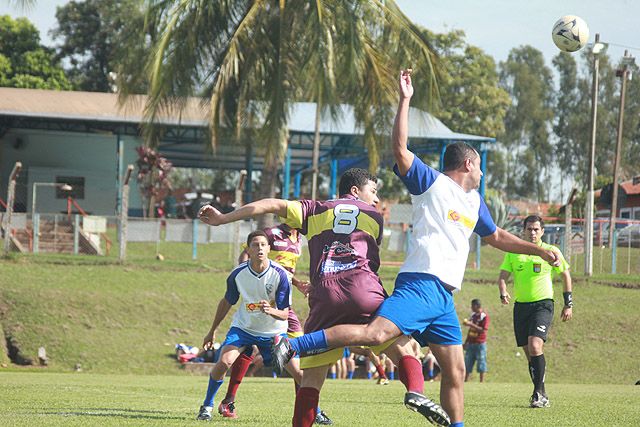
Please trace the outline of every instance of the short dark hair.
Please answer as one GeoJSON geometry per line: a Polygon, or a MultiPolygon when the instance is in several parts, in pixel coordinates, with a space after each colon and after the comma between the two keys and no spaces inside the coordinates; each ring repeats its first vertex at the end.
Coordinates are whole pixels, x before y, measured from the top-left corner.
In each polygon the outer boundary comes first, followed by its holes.
{"type": "Polygon", "coordinates": [[[257,230],[252,232],[247,236],[247,246],[250,246],[251,241],[255,238],[258,237],[264,237],[267,241],[268,243],[269,239],[265,231],[261,230],[257,230]]]}
{"type": "Polygon", "coordinates": [[[339,187],[339,195],[349,194],[352,187],[355,186],[359,189],[361,189],[370,181],[377,182],[377,177],[366,170],[361,168],[351,168],[344,172],[340,180],[339,187]]]}
{"type": "Polygon", "coordinates": [[[471,305],[474,306],[476,306],[481,307],[482,305],[481,306],[481,301],[478,299],[474,299],[471,301],[471,305]]]}
{"type": "Polygon", "coordinates": [[[463,142],[457,142],[447,146],[443,159],[443,171],[455,170],[461,167],[464,163],[466,159],[475,159],[478,155],[477,151],[471,146],[463,142]]]}
{"type": "Polygon", "coordinates": [[[544,228],[544,222],[543,220],[540,216],[536,215],[529,215],[524,219],[523,224],[523,229],[526,229],[528,223],[530,223],[539,222],[541,227],[544,228]]]}

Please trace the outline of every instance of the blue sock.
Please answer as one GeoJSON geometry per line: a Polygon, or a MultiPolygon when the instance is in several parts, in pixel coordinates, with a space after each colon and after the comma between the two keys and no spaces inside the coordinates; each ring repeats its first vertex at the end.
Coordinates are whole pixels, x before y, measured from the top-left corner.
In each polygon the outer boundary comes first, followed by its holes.
{"type": "Polygon", "coordinates": [[[321,412],[321,408],[318,406],[316,409],[316,414],[319,414],[321,412]]]}
{"type": "Polygon", "coordinates": [[[289,339],[289,344],[290,342],[292,348],[299,354],[307,352],[314,350],[326,350],[328,347],[324,330],[318,331],[303,335],[297,338],[289,339]]]}
{"type": "Polygon", "coordinates": [[[367,372],[367,379],[371,379],[372,378],[372,374],[371,372],[367,372]]]}
{"type": "Polygon", "coordinates": [[[272,376],[274,379],[277,378],[277,373],[274,371],[272,371],[272,376]]]}
{"type": "Polygon", "coordinates": [[[433,369],[431,369],[428,371],[428,375],[429,379],[432,379],[434,377],[433,372],[434,374],[433,369]]]}
{"type": "Polygon", "coordinates": [[[330,374],[330,378],[332,379],[336,379],[337,377],[337,373],[335,372],[331,372],[330,374]]]}
{"type": "Polygon", "coordinates": [[[450,427],[464,427],[464,422],[462,421],[461,421],[454,423],[450,424],[450,427]]]}
{"type": "Polygon", "coordinates": [[[394,372],[390,372],[386,374],[388,375],[387,376],[389,380],[394,380],[395,378],[394,374],[396,373],[394,372]]]}
{"type": "Polygon", "coordinates": [[[209,376],[209,382],[205,399],[203,403],[203,406],[213,407],[214,399],[217,392],[224,380],[215,380],[209,376]]]}
{"type": "Polygon", "coordinates": [[[348,371],[348,379],[353,379],[354,371],[348,371]]]}

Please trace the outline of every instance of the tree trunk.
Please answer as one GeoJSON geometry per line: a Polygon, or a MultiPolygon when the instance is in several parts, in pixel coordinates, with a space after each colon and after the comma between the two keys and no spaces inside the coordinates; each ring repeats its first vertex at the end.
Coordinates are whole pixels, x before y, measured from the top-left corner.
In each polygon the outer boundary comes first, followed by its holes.
{"type": "Polygon", "coordinates": [[[317,189],[319,169],[318,168],[319,160],[320,138],[320,130],[321,112],[322,106],[319,100],[316,105],[315,126],[314,142],[313,146],[312,159],[312,177],[311,200],[317,200],[317,189]]]}
{"type": "MultiPolygon", "coordinates": [[[[278,184],[278,176],[283,164],[283,157],[287,144],[287,132],[286,129],[280,132],[277,143],[267,148],[262,174],[258,191],[258,199],[269,198],[275,197],[276,193],[276,187],[278,184]]],[[[273,225],[273,215],[269,214],[256,217],[258,228],[261,229],[273,225]]]]}

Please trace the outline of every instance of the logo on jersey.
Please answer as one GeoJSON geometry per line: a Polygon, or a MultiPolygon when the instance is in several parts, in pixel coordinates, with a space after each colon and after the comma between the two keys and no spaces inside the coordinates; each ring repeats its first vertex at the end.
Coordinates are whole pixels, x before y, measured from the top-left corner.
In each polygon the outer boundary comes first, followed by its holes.
{"type": "Polygon", "coordinates": [[[458,226],[462,226],[467,228],[473,230],[475,226],[475,222],[469,218],[465,216],[454,210],[450,209],[447,215],[447,221],[454,224],[458,226]]]}
{"type": "Polygon", "coordinates": [[[265,286],[265,288],[267,292],[267,294],[271,294],[274,288],[274,285],[270,283],[266,283],[265,286]]]}
{"type": "Polygon", "coordinates": [[[541,326],[537,326],[537,330],[538,330],[543,333],[547,332],[546,331],[546,326],[544,325],[539,325],[541,326]]]}
{"type": "Polygon", "coordinates": [[[335,241],[330,245],[326,245],[323,249],[323,253],[325,260],[321,266],[321,271],[324,273],[334,273],[349,270],[355,268],[357,265],[357,260],[353,260],[357,257],[357,252],[351,245],[335,241]]]}
{"type": "Polygon", "coordinates": [[[534,263],[533,266],[533,272],[536,273],[540,273],[542,268],[541,269],[542,265],[538,263],[534,263]]]}
{"type": "MultiPolygon", "coordinates": [[[[257,313],[262,312],[261,304],[257,302],[249,302],[251,303],[246,303],[245,307],[247,312],[253,313],[257,313]]],[[[275,300],[273,300],[268,303],[272,306],[270,307],[274,307],[277,305],[276,304],[275,300]]]]}
{"type": "Polygon", "coordinates": [[[283,241],[274,241],[273,244],[273,246],[282,247],[286,248],[288,246],[287,242],[283,241]]]}

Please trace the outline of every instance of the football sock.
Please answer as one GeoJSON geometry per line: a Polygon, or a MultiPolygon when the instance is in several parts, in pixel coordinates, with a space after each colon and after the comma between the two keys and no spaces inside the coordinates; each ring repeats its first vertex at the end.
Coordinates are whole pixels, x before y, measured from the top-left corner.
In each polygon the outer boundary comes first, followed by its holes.
{"type": "Polygon", "coordinates": [[[347,374],[347,378],[351,380],[352,378],[353,380],[354,372],[355,371],[348,371],[347,374]]]}
{"type": "Polygon", "coordinates": [[[387,378],[390,380],[394,380],[395,378],[395,372],[390,372],[388,373],[387,374],[387,378]]]}
{"type": "Polygon", "coordinates": [[[367,373],[367,379],[371,379],[372,378],[372,374],[369,370],[367,373]]]}
{"type": "Polygon", "coordinates": [[[387,377],[383,368],[382,369],[382,365],[379,365],[375,366],[377,372],[380,378],[384,379],[388,378],[387,377]]]}
{"type": "Polygon", "coordinates": [[[330,372],[330,379],[336,379],[337,377],[337,373],[335,372],[330,372]]]}
{"type": "Polygon", "coordinates": [[[328,347],[324,330],[318,331],[303,335],[297,338],[289,339],[289,342],[292,348],[299,354],[314,350],[326,350],[328,347]]]}
{"type": "Polygon", "coordinates": [[[400,360],[398,365],[399,379],[405,386],[408,392],[416,392],[422,394],[424,391],[424,377],[422,371],[422,366],[419,360],[412,356],[403,356],[400,360]]]}
{"type": "Polygon", "coordinates": [[[206,396],[202,406],[213,407],[214,398],[218,390],[223,382],[223,380],[215,380],[209,375],[209,381],[206,396]]]}
{"type": "Polygon", "coordinates": [[[314,423],[317,412],[319,397],[319,390],[308,387],[301,387],[298,392],[296,397],[293,421],[293,427],[311,427],[314,423]]]}
{"type": "Polygon", "coordinates": [[[223,401],[225,403],[227,403],[235,401],[235,397],[238,389],[247,371],[253,360],[253,357],[242,353],[236,360],[232,366],[230,376],[229,383],[226,395],[223,401]]]}
{"type": "Polygon", "coordinates": [[[450,427],[464,427],[464,422],[462,421],[458,422],[457,422],[450,424],[450,427]]]}
{"type": "Polygon", "coordinates": [[[546,364],[544,354],[536,356],[531,356],[530,365],[530,371],[532,379],[534,386],[534,391],[536,391],[544,394],[544,381],[546,364]]]}
{"type": "Polygon", "coordinates": [[[433,379],[434,377],[433,373],[434,375],[434,373],[433,369],[429,369],[428,371],[428,375],[429,379],[433,379]]]}

